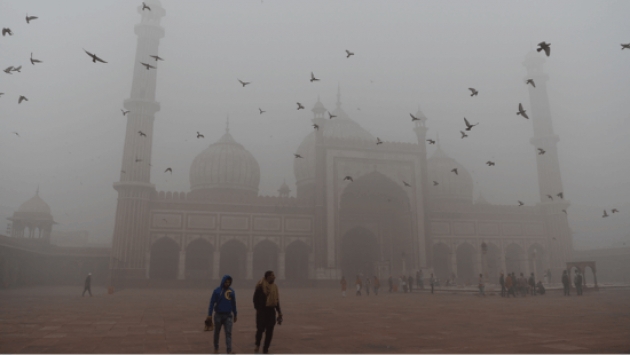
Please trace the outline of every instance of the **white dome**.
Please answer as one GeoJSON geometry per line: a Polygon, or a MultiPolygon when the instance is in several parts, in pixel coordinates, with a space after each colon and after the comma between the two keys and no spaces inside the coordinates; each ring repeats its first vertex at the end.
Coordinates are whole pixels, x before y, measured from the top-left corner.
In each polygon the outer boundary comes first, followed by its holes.
{"type": "Polygon", "coordinates": [[[27,214],[35,216],[46,217],[50,217],[52,218],[51,214],[51,210],[48,204],[43,200],[39,197],[38,192],[39,188],[36,192],[35,196],[23,203],[21,205],[16,212],[20,214],[27,214]]]}

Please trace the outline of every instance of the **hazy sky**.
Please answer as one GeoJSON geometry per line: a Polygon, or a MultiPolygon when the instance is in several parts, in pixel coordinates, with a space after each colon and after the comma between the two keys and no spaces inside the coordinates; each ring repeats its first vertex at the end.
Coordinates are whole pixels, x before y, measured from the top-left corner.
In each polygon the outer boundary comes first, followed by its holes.
{"type": "MultiPolygon", "coordinates": [[[[256,157],[261,169],[260,194],[275,195],[284,178],[294,192],[293,153],[310,130],[311,109],[319,94],[326,108],[333,109],[339,84],[345,111],[368,131],[386,141],[416,142],[408,114],[420,108],[428,118],[429,138],[439,137],[444,151],[468,168],[475,181],[475,197],[481,192],[490,203],[514,205],[520,199],[531,205],[539,201],[534,147],[528,141],[533,136],[532,123],[515,115],[519,101],[529,107],[523,59],[541,41],[551,42],[552,52],[545,65],[555,132],[560,136],[559,151],[565,198],[570,201],[569,218],[577,248],[616,245],[630,232],[630,94],[630,50],[621,50],[620,43],[630,43],[630,1],[275,1],[211,1],[161,0],[167,14],[161,22],[167,34],[160,43],[157,98],[162,107],[155,120],[151,179],[159,191],[189,191],[189,169],[194,157],[224,134],[226,115],[230,115],[230,133],[256,157]],[[464,116],[480,124],[465,141],[459,138],[464,116]],[[602,220],[602,209],[619,208],[621,213],[602,220]],[[471,99],[467,87],[477,87],[479,95],[471,99]],[[296,101],[304,103],[308,110],[296,111],[296,101]],[[312,70],[322,81],[308,82],[312,70]],[[483,165],[488,158],[497,161],[494,168],[483,165]],[[236,78],[253,82],[243,89],[236,78]],[[346,60],[344,49],[357,53],[346,60]],[[173,168],[173,175],[162,173],[167,166],[173,168]],[[206,139],[194,138],[200,130],[206,139]],[[259,107],[268,112],[259,116],[259,107]]],[[[0,0],[0,27],[10,27],[15,35],[0,37],[0,68],[23,65],[22,73],[0,74],[0,149],[0,218],[5,221],[40,185],[40,196],[50,205],[59,230],[87,229],[94,241],[109,242],[113,230],[117,193],[111,186],[119,177],[126,123],[119,109],[130,94],[136,39],[133,26],[141,20],[136,8],[142,1],[46,1],[0,0]],[[108,64],[93,64],[82,48],[101,56],[108,64]],[[44,63],[32,66],[29,61],[30,52],[44,63]],[[40,17],[27,25],[25,13],[40,17]],[[18,95],[25,95],[30,101],[17,105],[18,95]]]]}

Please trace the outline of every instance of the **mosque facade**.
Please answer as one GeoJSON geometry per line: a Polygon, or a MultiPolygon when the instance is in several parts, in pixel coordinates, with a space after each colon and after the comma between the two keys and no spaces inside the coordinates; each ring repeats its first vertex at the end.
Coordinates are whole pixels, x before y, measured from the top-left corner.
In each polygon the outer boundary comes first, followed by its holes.
{"type": "Polygon", "coordinates": [[[557,151],[558,136],[554,134],[546,89],[547,74],[543,71],[544,58],[531,52],[523,63],[536,88],[529,87],[531,121],[534,127],[532,154],[536,153],[540,201],[534,206],[491,205],[481,197],[473,201],[473,179],[464,166],[448,156],[439,144],[436,152],[428,158],[426,145],[427,117],[419,110],[412,128],[418,138],[416,143],[386,142],[376,145],[376,138],[345,113],[339,93],[331,121],[326,115],[327,110],[319,99],[312,109],[312,122],[319,127],[304,138],[296,151],[301,157],[294,160],[295,193],[284,183],[276,196],[259,196],[260,168],[255,157],[228,132],[197,155],[190,166],[190,190],[182,192],[157,191],[149,178],[154,120],[161,106],[155,99],[157,70],[146,70],[140,63],[157,54],[160,39],[165,35],[159,21],[166,13],[159,3],[154,1],[150,11],[139,11],[143,19],[135,28],[138,39],[131,95],[123,104],[128,113],[120,180],[114,184],[118,197],[110,265],[115,274],[122,274],[129,279],[172,279],[187,280],[218,279],[227,272],[237,279],[258,279],[266,269],[275,270],[279,279],[294,282],[337,280],[343,275],[352,279],[356,274],[388,276],[410,275],[421,269],[426,273],[434,272],[438,278],[456,278],[457,283],[473,283],[481,272],[493,283],[500,272],[535,273],[540,277],[548,268],[557,278],[572,254],[572,241],[566,213],[569,202],[561,198],[547,199],[563,191],[557,151]],[[537,148],[543,148],[547,154],[537,155],[537,148]]]}

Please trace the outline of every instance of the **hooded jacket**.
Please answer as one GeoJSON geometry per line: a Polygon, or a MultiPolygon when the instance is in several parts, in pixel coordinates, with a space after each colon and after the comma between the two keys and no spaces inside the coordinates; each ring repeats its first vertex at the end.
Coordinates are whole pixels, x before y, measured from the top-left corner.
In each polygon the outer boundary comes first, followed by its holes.
{"type": "Polygon", "coordinates": [[[224,275],[219,286],[214,290],[212,295],[210,301],[208,312],[208,316],[212,316],[212,312],[221,313],[234,313],[235,317],[237,314],[235,291],[230,287],[224,290],[223,286],[226,280],[232,280],[232,277],[228,275],[224,275]]]}

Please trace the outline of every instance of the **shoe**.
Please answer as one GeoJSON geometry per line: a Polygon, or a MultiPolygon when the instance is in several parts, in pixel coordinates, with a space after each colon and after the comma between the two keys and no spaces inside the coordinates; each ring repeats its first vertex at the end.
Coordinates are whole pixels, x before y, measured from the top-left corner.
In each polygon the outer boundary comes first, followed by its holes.
{"type": "Polygon", "coordinates": [[[260,346],[256,346],[254,350],[254,353],[259,353],[260,351],[260,346]]]}
{"type": "Polygon", "coordinates": [[[215,349],[214,352],[215,354],[219,354],[219,349],[215,349]]]}

